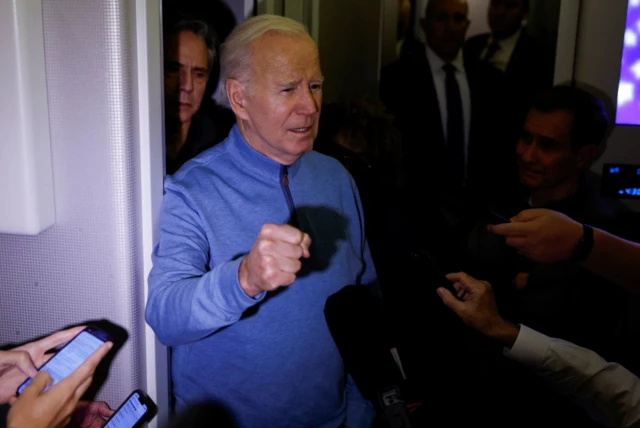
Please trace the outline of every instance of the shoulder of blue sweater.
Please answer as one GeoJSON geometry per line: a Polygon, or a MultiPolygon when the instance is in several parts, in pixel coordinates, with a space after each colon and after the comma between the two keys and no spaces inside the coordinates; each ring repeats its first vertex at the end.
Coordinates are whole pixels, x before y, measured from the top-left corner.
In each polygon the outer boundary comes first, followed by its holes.
{"type": "Polygon", "coordinates": [[[196,177],[200,176],[203,174],[211,174],[211,171],[214,170],[214,164],[219,161],[226,162],[229,160],[223,160],[228,152],[224,142],[224,141],[204,151],[188,161],[175,173],[170,177],[168,177],[167,183],[178,184],[192,181],[196,177]]]}
{"type": "Polygon", "coordinates": [[[348,175],[347,169],[336,159],[332,157],[318,152],[313,150],[305,155],[305,162],[307,162],[314,166],[320,167],[327,171],[330,171],[332,174],[337,173],[342,173],[348,175]]]}

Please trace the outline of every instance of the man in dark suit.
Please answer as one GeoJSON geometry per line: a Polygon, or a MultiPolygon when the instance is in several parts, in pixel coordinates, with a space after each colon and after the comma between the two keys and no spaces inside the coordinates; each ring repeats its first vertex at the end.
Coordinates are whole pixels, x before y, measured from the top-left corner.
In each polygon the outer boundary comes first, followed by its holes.
{"type": "Polygon", "coordinates": [[[405,171],[405,200],[408,213],[411,246],[417,256],[416,263],[400,274],[393,286],[404,311],[399,316],[400,331],[399,348],[405,366],[412,379],[409,390],[417,396],[442,397],[436,401],[429,397],[434,425],[450,423],[439,416],[449,416],[456,410],[448,406],[457,404],[448,397],[471,393],[474,380],[456,368],[474,363],[461,358],[468,358],[464,328],[455,317],[443,310],[434,289],[439,277],[423,256],[427,250],[443,272],[454,271],[460,258],[458,234],[461,214],[476,201],[486,203],[496,188],[494,174],[503,170],[500,166],[509,164],[501,156],[513,156],[513,151],[503,151],[498,121],[503,119],[494,113],[503,106],[497,97],[485,90],[498,72],[485,65],[470,66],[462,57],[462,47],[469,24],[467,0],[429,0],[422,24],[427,44],[407,39],[403,46],[403,53],[398,60],[381,70],[380,95],[401,133],[405,171]],[[431,351],[424,351],[414,337],[430,337],[431,351]]]}
{"type": "Polygon", "coordinates": [[[438,207],[447,207],[446,218],[469,195],[479,196],[473,199],[493,199],[502,170],[499,165],[513,165],[513,150],[506,150],[498,123],[502,118],[496,113],[506,106],[500,102],[499,94],[487,90],[500,85],[498,72],[485,64],[471,64],[462,57],[462,47],[469,24],[467,0],[430,0],[427,6],[425,17],[420,23],[426,35],[427,46],[415,40],[406,40],[401,57],[381,70],[380,96],[390,113],[394,114],[396,124],[402,135],[409,209],[419,220],[424,214],[417,206],[430,201],[438,207]]]}
{"type": "Polygon", "coordinates": [[[485,63],[493,67],[501,72],[509,103],[512,107],[509,122],[513,123],[513,138],[516,142],[529,106],[534,97],[542,90],[549,88],[553,85],[554,67],[555,58],[553,49],[545,45],[528,33],[524,23],[529,12],[529,0],[491,0],[488,9],[488,21],[491,32],[472,37],[464,45],[464,58],[473,63],[485,63]]]}

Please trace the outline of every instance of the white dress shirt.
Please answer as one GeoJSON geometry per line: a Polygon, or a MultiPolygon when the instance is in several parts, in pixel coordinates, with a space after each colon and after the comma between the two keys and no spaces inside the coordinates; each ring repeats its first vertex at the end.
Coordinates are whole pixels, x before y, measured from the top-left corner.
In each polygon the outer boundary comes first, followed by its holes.
{"type": "Polygon", "coordinates": [[[593,351],[563,340],[549,337],[522,325],[516,341],[510,350],[505,348],[504,353],[507,357],[531,368],[561,393],[571,398],[579,405],[595,420],[608,427],[622,428],[640,425],[640,379],[619,364],[607,362],[593,351]]]}
{"type": "MultiPolygon", "coordinates": [[[[427,45],[426,50],[426,55],[431,71],[433,82],[437,95],[442,123],[442,128],[445,141],[447,140],[447,114],[446,87],[445,85],[446,73],[442,67],[447,64],[439,57],[427,45]]],[[[456,78],[459,87],[462,100],[464,131],[464,146],[465,170],[468,162],[468,150],[469,134],[471,118],[471,97],[463,61],[462,50],[457,57],[450,63],[456,67],[456,78]]]]}
{"type": "MultiPolygon", "coordinates": [[[[519,29],[515,34],[503,40],[497,41],[499,48],[489,61],[489,64],[504,72],[505,72],[523,29],[519,29]]],[[[494,42],[493,36],[490,36],[486,45],[481,54],[481,59],[485,59],[490,45],[494,42]]]]}

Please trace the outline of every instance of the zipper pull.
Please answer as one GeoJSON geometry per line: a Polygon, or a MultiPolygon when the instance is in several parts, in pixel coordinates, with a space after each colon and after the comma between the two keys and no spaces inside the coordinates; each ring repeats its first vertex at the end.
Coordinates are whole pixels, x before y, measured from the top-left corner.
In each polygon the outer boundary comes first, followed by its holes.
{"type": "Polygon", "coordinates": [[[288,187],[289,186],[288,171],[288,167],[285,166],[284,169],[283,176],[283,180],[284,186],[288,187]]]}

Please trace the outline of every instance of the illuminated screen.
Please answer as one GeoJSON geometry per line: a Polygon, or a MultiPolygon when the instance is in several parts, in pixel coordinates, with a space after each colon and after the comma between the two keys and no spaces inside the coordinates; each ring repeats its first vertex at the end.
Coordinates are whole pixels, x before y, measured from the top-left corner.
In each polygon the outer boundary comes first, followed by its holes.
{"type": "MultiPolygon", "coordinates": [[[[52,379],[51,384],[45,388],[45,391],[69,375],[74,371],[105,342],[86,331],[82,331],[70,342],[43,365],[40,369],[48,372],[52,379]]],[[[27,386],[31,383],[32,378],[28,378],[19,388],[17,392],[22,393],[27,386]]]]}
{"type": "Polygon", "coordinates": [[[628,5],[624,38],[624,43],[617,100],[617,104],[616,123],[623,125],[636,125],[640,124],[640,0],[629,0],[628,5]]]}
{"type": "Polygon", "coordinates": [[[111,418],[103,428],[132,428],[138,423],[147,410],[147,406],[140,402],[140,397],[138,393],[134,393],[111,418]]]}

